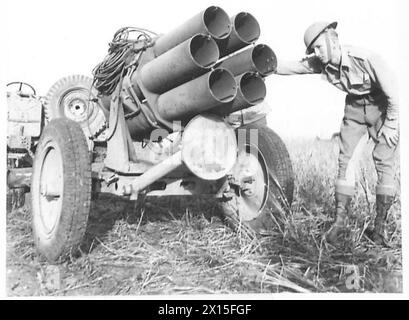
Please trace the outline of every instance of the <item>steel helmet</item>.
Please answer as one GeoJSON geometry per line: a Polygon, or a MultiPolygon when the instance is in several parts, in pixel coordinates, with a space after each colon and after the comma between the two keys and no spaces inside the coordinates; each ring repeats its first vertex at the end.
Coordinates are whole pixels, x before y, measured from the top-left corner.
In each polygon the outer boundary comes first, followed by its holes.
{"type": "Polygon", "coordinates": [[[305,32],[304,37],[304,42],[306,46],[306,54],[310,54],[311,52],[311,47],[313,44],[322,33],[328,29],[333,28],[331,29],[335,29],[337,26],[337,22],[333,22],[331,23],[320,21],[322,22],[317,22],[309,26],[305,32]]]}

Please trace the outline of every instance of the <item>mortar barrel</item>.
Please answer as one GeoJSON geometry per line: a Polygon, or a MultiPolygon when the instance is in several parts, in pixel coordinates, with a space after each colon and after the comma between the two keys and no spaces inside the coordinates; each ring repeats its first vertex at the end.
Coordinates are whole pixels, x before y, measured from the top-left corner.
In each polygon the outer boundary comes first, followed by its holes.
{"type": "Polygon", "coordinates": [[[216,40],[221,40],[227,38],[231,31],[231,25],[229,17],[224,10],[219,7],[211,6],[193,17],[172,31],[160,36],[155,40],[154,51],[156,57],[164,53],[174,47],[190,38],[196,34],[201,34],[201,33],[209,35],[216,40]]]}
{"type": "Polygon", "coordinates": [[[219,58],[219,50],[217,44],[211,37],[201,34],[194,36],[149,62],[142,67],[140,75],[142,83],[149,91],[159,94],[174,88],[191,79],[208,72],[211,67],[213,67],[219,58]]]}
{"type": "Polygon", "coordinates": [[[261,103],[264,99],[267,92],[265,83],[262,77],[256,73],[249,72],[239,76],[235,78],[236,82],[238,85],[238,93],[237,97],[233,101],[233,112],[261,103]]]}
{"type": "Polygon", "coordinates": [[[183,120],[217,106],[231,102],[236,97],[237,91],[236,81],[231,73],[225,69],[215,69],[199,77],[160,95],[157,101],[157,106],[159,114],[168,121],[177,120],[183,120]]]}
{"type": "Polygon", "coordinates": [[[260,35],[260,27],[258,21],[250,14],[246,12],[240,12],[231,18],[232,30],[228,38],[223,40],[219,40],[218,43],[220,50],[220,56],[222,57],[247,46],[257,41],[260,35]]]}
{"type": "Polygon", "coordinates": [[[236,98],[231,102],[225,105],[215,108],[215,113],[222,115],[226,115],[255,105],[261,103],[264,99],[266,95],[266,86],[263,78],[256,73],[248,72],[234,78],[238,88],[236,98]]]}
{"type": "Polygon", "coordinates": [[[260,44],[255,46],[238,53],[222,61],[218,66],[219,67],[227,69],[232,72],[236,76],[242,74],[246,72],[256,72],[263,76],[267,76],[275,71],[277,67],[277,59],[275,54],[271,48],[266,45],[260,44]]]}

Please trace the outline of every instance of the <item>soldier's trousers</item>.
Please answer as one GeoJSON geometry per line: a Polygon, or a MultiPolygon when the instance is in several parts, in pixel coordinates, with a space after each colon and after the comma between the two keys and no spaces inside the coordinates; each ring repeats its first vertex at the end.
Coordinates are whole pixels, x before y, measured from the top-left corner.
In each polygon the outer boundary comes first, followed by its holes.
{"type": "Polygon", "coordinates": [[[352,196],[355,191],[355,174],[361,152],[368,141],[368,136],[374,140],[375,144],[372,155],[378,176],[376,190],[376,194],[395,195],[395,158],[397,146],[389,147],[383,135],[378,139],[377,134],[384,122],[386,114],[386,102],[384,97],[380,97],[374,98],[368,95],[364,96],[357,96],[347,95],[346,99],[344,116],[341,127],[339,140],[340,148],[338,163],[338,177],[335,187],[336,192],[352,196]]]}

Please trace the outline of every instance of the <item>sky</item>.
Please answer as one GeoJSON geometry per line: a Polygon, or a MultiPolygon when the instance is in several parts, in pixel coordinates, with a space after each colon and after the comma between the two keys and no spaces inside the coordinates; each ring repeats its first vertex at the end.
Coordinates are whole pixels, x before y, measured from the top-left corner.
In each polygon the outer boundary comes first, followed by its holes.
{"type": "MultiPolygon", "coordinates": [[[[50,87],[60,78],[73,74],[91,75],[92,70],[106,55],[109,42],[117,29],[126,26],[142,27],[160,33],[166,33],[210,5],[218,5],[231,16],[242,11],[247,11],[257,18],[261,27],[261,36],[258,42],[269,45],[280,59],[300,59],[305,51],[303,36],[305,29],[314,21],[338,21],[338,32],[342,44],[358,45],[377,52],[385,58],[398,78],[401,98],[401,123],[406,124],[408,119],[407,74],[409,70],[407,7],[404,0],[344,0],[340,1],[324,0],[254,0],[248,1],[226,0],[205,1],[201,0],[146,1],[136,0],[95,1],[77,0],[55,1],[2,0],[0,4],[0,33],[2,41],[0,53],[0,103],[6,112],[5,84],[12,81],[24,81],[34,85],[39,95],[45,96],[50,87]]],[[[269,126],[285,138],[315,137],[328,138],[339,129],[343,114],[345,94],[321,79],[319,75],[287,76],[270,75],[266,80],[267,90],[266,102],[273,108],[267,119],[269,126]]],[[[408,202],[404,195],[408,194],[407,165],[402,160],[402,198],[405,203],[401,212],[408,211],[408,202]]],[[[406,160],[408,130],[405,125],[401,125],[401,158],[406,160]]],[[[0,128],[2,136],[6,136],[6,117],[4,112],[0,128]]],[[[409,237],[404,232],[402,244],[409,243],[409,237]]],[[[404,225],[408,226],[408,216],[403,214],[404,225]]],[[[0,237],[1,244],[5,244],[5,232],[0,237]]],[[[2,139],[0,149],[5,150],[5,139],[2,139]]],[[[5,212],[2,221],[5,226],[5,212]]],[[[409,289],[406,282],[405,290],[409,289]]]]}

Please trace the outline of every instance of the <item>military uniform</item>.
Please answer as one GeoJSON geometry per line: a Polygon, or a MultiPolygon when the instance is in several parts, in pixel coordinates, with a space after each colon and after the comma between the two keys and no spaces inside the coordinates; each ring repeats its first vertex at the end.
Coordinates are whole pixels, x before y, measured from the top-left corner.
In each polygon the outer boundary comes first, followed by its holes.
{"type": "Polygon", "coordinates": [[[395,191],[394,182],[394,162],[396,146],[389,147],[384,136],[378,138],[377,134],[384,122],[397,120],[398,116],[397,85],[389,69],[379,56],[367,50],[351,46],[342,46],[341,64],[337,68],[328,63],[324,68],[316,57],[309,58],[299,62],[287,62],[279,61],[277,74],[285,75],[321,73],[328,81],[339,89],[347,93],[345,104],[345,111],[340,132],[340,148],[338,178],[336,182],[336,192],[349,196],[353,196],[355,188],[354,159],[359,151],[361,143],[368,133],[375,142],[373,157],[378,175],[378,180],[376,193],[380,195],[394,195],[395,191]]]}

